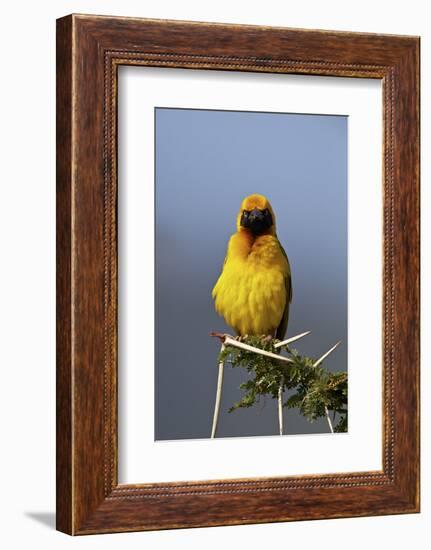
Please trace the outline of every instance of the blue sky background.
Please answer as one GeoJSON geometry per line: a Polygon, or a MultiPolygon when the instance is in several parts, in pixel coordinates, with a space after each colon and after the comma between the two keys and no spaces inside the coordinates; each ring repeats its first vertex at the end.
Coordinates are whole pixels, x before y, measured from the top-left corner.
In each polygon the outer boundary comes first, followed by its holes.
{"type": "MultiPolygon", "coordinates": [[[[293,300],[291,307],[288,336],[311,329],[313,333],[297,343],[297,349],[312,357],[318,357],[341,338],[342,344],[325,365],[332,370],[347,370],[347,117],[340,116],[218,111],[156,108],[156,292],[155,439],[209,438],[216,390],[218,341],[207,336],[210,331],[233,332],[214,311],[211,291],[220,273],[229,237],[235,230],[236,216],[243,198],[253,192],[268,196],[276,215],[278,236],[288,255],[292,270],[293,300]]],[[[277,403],[270,398],[255,407],[228,413],[228,408],[241,397],[238,385],[247,378],[244,370],[226,368],[218,437],[278,434],[277,403]]],[[[326,421],[322,419],[311,424],[294,411],[285,411],[285,430],[286,434],[327,432],[326,421]]]]}

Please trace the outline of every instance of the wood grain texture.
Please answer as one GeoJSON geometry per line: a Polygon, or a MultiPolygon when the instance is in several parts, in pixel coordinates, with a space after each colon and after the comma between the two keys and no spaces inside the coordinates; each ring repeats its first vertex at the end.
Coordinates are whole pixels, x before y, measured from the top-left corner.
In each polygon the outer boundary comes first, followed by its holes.
{"type": "Polygon", "coordinates": [[[57,529],[67,532],[72,532],[72,504],[73,500],[72,489],[72,391],[72,356],[71,345],[72,333],[71,316],[72,310],[71,265],[72,258],[71,243],[72,206],[71,199],[72,138],[71,123],[72,85],[72,42],[71,27],[67,20],[60,20],[57,24],[57,85],[56,89],[57,111],[56,145],[57,149],[56,176],[56,209],[57,213],[56,226],[56,257],[57,261],[56,310],[57,373],[56,382],[56,435],[57,439],[56,456],[57,469],[56,486],[57,529]]]}
{"type": "Polygon", "coordinates": [[[415,512],[419,510],[419,73],[419,38],[411,37],[231,25],[72,15],[58,20],[57,59],[57,236],[58,272],[57,347],[57,528],[71,534],[140,530],[415,512]],[[371,472],[195,482],[118,485],[117,462],[117,67],[123,64],[166,67],[378,78],[383,81],[384,125],[383,191],[384,195],[383,336],[383,471],[371,472]]]}

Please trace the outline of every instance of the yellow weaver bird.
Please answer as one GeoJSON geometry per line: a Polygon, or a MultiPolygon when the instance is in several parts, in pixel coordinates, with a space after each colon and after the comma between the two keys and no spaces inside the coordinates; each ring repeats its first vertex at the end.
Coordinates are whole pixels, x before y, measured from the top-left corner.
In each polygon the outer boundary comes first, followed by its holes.
{"type": "Polygon", "coordinates": [[[253,194],[244,199],[237,217],[237,232],[230,237],[222,272],[212,292],[216,310],[239,335],[271,335],[282,340],[287,330],[290,303],[292,298],[291,272],[288,258],[277,237],[274,212],[267,198],[259,194],[253,194]]]}

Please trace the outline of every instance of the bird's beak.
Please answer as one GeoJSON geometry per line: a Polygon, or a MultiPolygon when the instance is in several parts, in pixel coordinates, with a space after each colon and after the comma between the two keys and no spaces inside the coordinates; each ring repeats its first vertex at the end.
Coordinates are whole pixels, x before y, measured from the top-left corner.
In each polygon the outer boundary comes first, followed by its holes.
{"type": "Polygon", "coordinates": [[[249,218],[250,224],[259,223],[259,222],[263,222],[264,218],[264,215],[262,211],[258,209],[252,209],[254,210],[250,211],[249,218]]]}
{"type": "Polygon", "coordinates": [[[272,217],[269,211],[267,210],[262,211],[262,210],[256,208],[248,212],[244,212],[241,221],[241,226],[247,228],[255,235],[259,235],[271,227],[273,223],[272,217]]]}

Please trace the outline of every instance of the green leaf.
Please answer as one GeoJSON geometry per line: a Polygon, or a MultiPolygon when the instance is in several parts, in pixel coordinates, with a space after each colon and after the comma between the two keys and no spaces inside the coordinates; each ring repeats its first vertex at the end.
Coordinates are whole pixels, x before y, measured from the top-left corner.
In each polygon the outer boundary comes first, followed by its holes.
{"type": "Polygon", "coordinates": [[[314,367],[315,359],[302,355],[296,350],[285,345],[277,349],[274,345],[279,341],[256,336],[240,337],[240,340],[247,344],[274,353],[280,353],[282,349],[293,362],[288,365],[270,358],[231,346],[226,346],[219,356],[219,360],[230,364],[232,368],[244,368],[250,374],[250,379],[240,384],[243,395],[241,399],[230,408],[229,413],[241,408],[252,407],[263,396],[268,395],[274,399],[278,399],[278,390],[281,384],[285,390],[295,391],[283,405],[288,408],[297,408],[306,419],[312,422],[326,414],[325,407],[329,409],[339,420],[334,430],[338,432],[347,432],[347,413],[348,377],[346,372],[330,372],[322,366],[314,367]]]}

